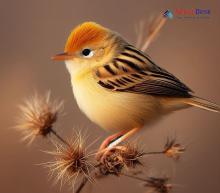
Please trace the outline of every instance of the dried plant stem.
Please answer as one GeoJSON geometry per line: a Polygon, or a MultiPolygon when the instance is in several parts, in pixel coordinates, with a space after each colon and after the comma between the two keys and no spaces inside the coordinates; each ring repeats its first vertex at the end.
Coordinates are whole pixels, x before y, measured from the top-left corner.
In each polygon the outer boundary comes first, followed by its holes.
{"type": "MultiPolygon", "coordinates": [[[[88,182],[88,178],[84,177],[80,183],[77,189],[76,189],[75,193],[80,193],[83,189],[87,183],[88,182]]],[[[125,173],[121,173],[121,175],[125,175],[124,176],[132,178],[140,181],[146,182],[148,181],[139,177],[130,175],[125,173]]],[[[102,164],[98,164],[94,167],[97,168],[102,164]]]]}
{"type": "Polygon", "coordinates": [[[147,155],[154,155],[159,154],[157,155],[162,154],[164,154],[165,153],[164,149],[163,151],[159,151],[151,152],[146,152],[142,154],[142,156],[147,155]]]}
{"type": "Polygon", "coordinates": [[[88,178],[84,177],[81,182],[76,191],[74,192],[76,193],[80,193],[81,191],[87,183],[88,182],[88,178]]]}
{"type": "MultiPolygon", "coordinates": [[[[80,193],[85,186],[89,180],[87,177],[83,177],[83,178],[81,182],[75,192],[76,193],[80,193]]],[[[95,165],[94,168],[93,173],[97,167],[98,168],[101,164],[99,163],[95,165]]],[[[92,174],[95,175],[95,174],[96,173],[92,174]]]]}
{"type": "MultiPolygon", "coordinates": [[[[81,191],[87,183],[88,182],[88,178],[84,177],[77,189],[75,193],[80,193],[81,191]]],[[[121,173],[121,175],[131,178],[144,182],[147,182],[147,180],[136,176],[127,174],[125,173],[121,173]]]]}
{"type": "Polygon", "coordinates": [[[70,146],[70,144],[55,131],[56,130],[51,129],[51,133],[55,135],[54,136],[58,137],[56,138],[58,139],[63,143],[68,146],[70,146]]]}
{"type": "Polygon", "coordinates": [[[149,182],[145,179],[137,176],[127,174],[125,173],[121,173],[121,175],[134,179],[144,182],[149,182]]]}
{"type": "Polygon", "coordinates": [[[146,51],[149,46],[158,34],[160,30],[164,25],[167,19],[165,17],[161,16],[160,16],[156,23],[155,27],[153,27],[153,29],[149,31],[149,34],[145,42],[141,48],[142,51],[146,51]]]}

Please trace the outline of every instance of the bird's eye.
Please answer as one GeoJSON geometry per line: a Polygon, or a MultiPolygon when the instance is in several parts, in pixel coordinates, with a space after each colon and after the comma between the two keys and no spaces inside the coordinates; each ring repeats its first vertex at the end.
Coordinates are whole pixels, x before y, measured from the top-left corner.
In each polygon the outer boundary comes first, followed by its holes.
{"type": "Polygon", "coordinates": [[[82,56],[86,58],[89,58],[93,56],[94,55],[94,51],[90,50],[92,49],[85,48],[87,49],[83,49],[82,52],[82,56]]]}

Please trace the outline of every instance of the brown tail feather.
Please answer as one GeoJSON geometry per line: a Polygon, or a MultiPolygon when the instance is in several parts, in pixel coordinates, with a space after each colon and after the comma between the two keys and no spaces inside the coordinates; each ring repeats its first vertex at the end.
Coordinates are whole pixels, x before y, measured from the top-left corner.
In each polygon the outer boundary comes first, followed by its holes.
{"type": "Polygon", "coordinates": [[[194,96],[191,98],[187,98],[187,100],[184,100],[185,103],[193,106],[201,108],[206,110],[215,112],[220,113],[220,106],[204,99],[194,96]]]}

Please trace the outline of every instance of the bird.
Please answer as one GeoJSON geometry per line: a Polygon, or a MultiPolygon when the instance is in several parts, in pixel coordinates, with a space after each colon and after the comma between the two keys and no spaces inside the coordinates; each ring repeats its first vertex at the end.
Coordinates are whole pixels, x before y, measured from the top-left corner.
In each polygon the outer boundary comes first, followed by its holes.
{"type": "Polygon", "coordinates": [[[113,134],[106,138],[100,146],[100,151],[114,147],[120,143],[144,128],[146,126],[158,121],[163,117],[175,111],[191,107],[195,107],[219,113],[220,107],[216,104],[196,96],[190,88],[174,75],[155,63],[149,55],[138,49],[123,38],[120,34],[94,22],[85,22],[75,27],[71,32],[65,44],[64,52],[53,56],[52,59],[58,61],[64,61],[71,77],[71,84],[75,99],[81,111],[93,122],[113,134]]]}

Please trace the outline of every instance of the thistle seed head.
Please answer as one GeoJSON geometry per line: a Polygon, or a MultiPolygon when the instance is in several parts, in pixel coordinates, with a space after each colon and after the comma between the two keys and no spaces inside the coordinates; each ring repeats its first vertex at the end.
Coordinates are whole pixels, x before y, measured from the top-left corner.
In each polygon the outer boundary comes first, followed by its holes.
{"type": "Polygon", "coordinates": [[[171,139],[171,140],[168,138],[166,143],[164,147],[164,154],[168,157],[175,159],[173,160],[178,160],[180,159],[180,155],[185,152],[185,147],[184,147],[180,144],[176,142],[176,139],[171,139]]]}
{"type": "Polygon", "coordinates": [[[37,137],[35,136],[47,136],[51,131],[55,122],[56,122],[58,117],[58,113],[62,111],[61,110],[63,106],[63,102],[55,101],[51,101],[50,97],[50,93],[49,92],[44,96],[40,96],[36,94],[32,97],[29,99],[25,101],[23,105],[20,105],[21,114],[17,122],[17,124],[15,128],[22,132],[23,138],[23,140],[29,140],[29,144],[30,143],[37,137]]]}
{"type": "Polygon", "coordinates": [[[145,186],[150,188],[151,191],[149,192],[160,193],[169,193],[172,188],[172,185],[168,183],[169,179],[170,178],[160,178],[150,177],[145,181],[147,181],[145,185],[145,186]]]}
{"type": "Polygon", "coordinates": [[[53,155],[55,160],[50,162],[43,164],[50,169],[51,174],[55,174],[56,178],[55,179],[56,182],[60,181],[62,185],[63,180],[65,182],[69,182],[74,184],[76,180],[79,175],[83,175],[89,179],[90,179],[90,170],[94,167],[88,158],[89,155],[86,152],[86,150],[84,146],[84,141],[82,141],[82,138],[78,136],[73,142],[69,143],[69,145],[61,144],[57,144],[56,146],[56,150],[53,152],[48,152],[48,153],[53,155]]]}
{"type": "Polygon", "coordinates": [[[143,154],[143,152],[139,151],[137,147],[130,144],[127,144],[123,146],[117,146],[108,151],[102,159],[102,162],[99,168],[100,168],[100,173],[104,175],[112,174],[117,175],[119,175],[125,167],[126,168],[134,168],[138,165],[141,165],[140,157],[141,158],[143,154]]]}

